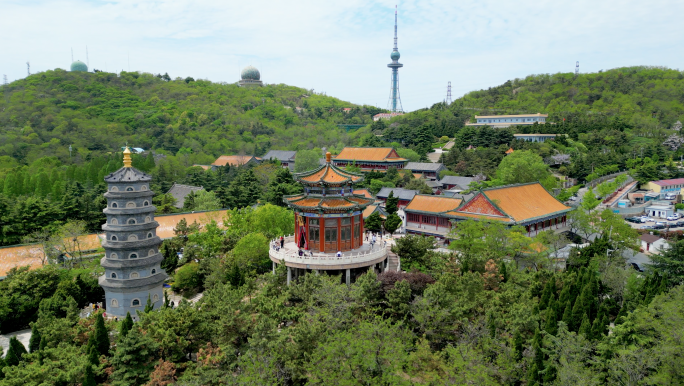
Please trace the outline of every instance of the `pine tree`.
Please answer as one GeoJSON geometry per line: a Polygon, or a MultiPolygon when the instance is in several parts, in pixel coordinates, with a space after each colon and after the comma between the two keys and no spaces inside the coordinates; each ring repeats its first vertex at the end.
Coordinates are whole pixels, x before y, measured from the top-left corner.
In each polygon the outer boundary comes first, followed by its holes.
{"type": "Polygon", "coordinates": [[[524,349],[523,344],[523,340],[522,336],[519,331],[520,330],[516,330],[513,337],[513,347],[514,349],[516,362],[522,360],[523,353],[524,349]]]}
{"type": "Polygon", "coordinates": [[[95,347],[100,355],[108,356],[109,352],[110,344],[108,332],[105,326],[104,319],[101,313],[97,313],[96,316],[95,330],[91,336],[92,340],[92,343],[95,347]]]}
{"type": "Polygon", "coordinates": [[[153,311],[154,307],[154,306],[152,303],[150,295],[148,293],[148,298],[143,312],[146,313],[153,311]]]}
{"type": "Polygon", "coordinates": [[[32,330],[31,335],[29,342],[29,352],[32,353],[37,351],[40,349],[41,337],[41,336],[37,327],[37,323],[32,323],[31,330],[32,330]]]}
{"type": "Polygon", "coordinates": [[[245,276],[237,263],[233,263],[230,270],[227,275],[227,282],[234,288],[238,288],[242,286],[245,282],[245,276]]]}
{"type": "Polygon", "coordinates": [[[574,327],[573,329],[574,324],[572,318],[572,306],[571,302],[568,301],[565,306],[562,318],[562,320],[567,326],[569,331],[574,331],[574,327]]]}
{"type": "Polygon", "coordinates": [[[133,321],[129,311],[126,316],[123,321],[122,319],[119,332],[120,338],[118,339],[121,339],[126,336],[133,326],[133,321]]]}
{"type": "Polygon", "coordinates": [[[147,381],[154,366],[154,356],[157,349],[157,344],[149,337],[140,333],[137,328],[133,328],[122,341],[117,345],[117,349],[111,360],[114,370],[111,377],[115,384],[143,384],[147,381]]]}
{"type": "Polygon", "coordinates": [[[396,213],[398,210],[398,197],[394,197],[393,191],[390,191],[390,193],[388,197],[386,202],[385,209],[389,216],[390,215],[396,213]]]}
{"type": "Polygon", "coordinates": [[[542,310],[546,309],[548,306],[549,302],[553,297],[554,289],[553,280],[549,280],[546,285],[543,291],[543,293],[539,303],[539,309],[542,310]]]}
{"type": "Polygon", "coordinates": [[[544,364],[544,354],[542,350],[542,344],[543,344],[541,336],[539,329],[537,329],[534,335],[532,347],[534,354],[533,361],[528,371],[527,377],[528,381],[528,385],[539,385],[543,381],[541,373],[545,371],[544,364]]]}
{"type": "Polygon", "coordinates": [[[588,292],[589,288],[585,287],[582,291],[581,295],[577,299],[573,307],[572,312],[572,318],[574,329],[572,330],[577,330],[581,323],[583,315],[588,314],[589,309],[587,305],[588,292]]]}
{"type": "Polygon", "coordinates": [[[499,269],[499,274],[500,274],[502,278],[502,282],[505,283],[508,281],[509,277],[509,275],[507,271],[507,266],[505,262],[503,261],[501,261],[499,269]]]}
{"type": "Polygon", "coordinates": [[[84,375],[84,379],[82,383],[82,386],[95,386],[97,385],[94,374],[92,368],[91,364],[86,364],[85,367],[84,375]]]}
{"type": "Polygon", "coordinates": [[[558,327],[557,323],[556,308],[555,300],[551,299],[552,304],[547,308],[546,315],[546,320],[545,331],[554,336],[557,334],[558,327]]]}
{"type": "Polygon", "coordinates": [[[87,346],[86,348],[88,351],[88,361],[91,365],[96,366],[100,365],[100,362],[99,355],[96,348],[93,346],[87,346]]]}
{"type": "Polygon", "coordinates": [[[18,365],[21,361],[23,356],[27,352],[25,348],[21,342],[19,342],[15,335],[9,341],[9,346],[7,354],[5,358],[5,362],[7,366],[14,366],[18,365]]]}
{"type": "Polygon", "coordinates": [[[586,313],[583,316],[582,321],[579,328],[578,333],[583,335],[588,339],[592,339],[591,328],[591,324],[589,320],[589,318],[586,313]]]}

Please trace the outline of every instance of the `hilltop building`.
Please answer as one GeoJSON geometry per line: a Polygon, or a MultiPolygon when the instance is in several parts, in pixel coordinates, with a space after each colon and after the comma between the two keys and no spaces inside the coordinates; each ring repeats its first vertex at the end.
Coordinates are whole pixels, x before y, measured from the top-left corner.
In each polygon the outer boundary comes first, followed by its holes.
{"type": "Polygon", "coordinates": [[[230,156],[226,155],[222,155],[211,165],[215,167],[228,165],[232,167],[237,167],[246,165],[251,164],[257,164],[261,162],[261,158],[256,157],[251,155],[232,155],[230,156]]]}
{"type": "Polygon", "coordinates": [[[532,125],[536,123],[541,124],[546,123],[546,118],[548,118],[548,114],[536,113],[538,114],[505,115],[483,116],[475,116],[476,123],[467,122],[465,126],[485,126],[485,125],[496,128],[505,128],[516,125],[532,125]]]}
{"type": "Polygon", "coordinates": [[[463,221],[469,219],[493,221],[501,222],[509,226],[519,225],[524,227],[528,236],[535,236],[541,231],[552,229],[556,231],[566,229],[567,213],[573,209],[557,201],[540,183],[530,183],[488,188],[477,192],[466,201],[456,198],[420,195],[416,195],[405,209],[407,224],[407,232],[435,236],[441,238],[446,238],[452,226],[452,222],[463,221]]]}
{"type": "Polygon", "coordinates": [[[373,121],[378,121],[381,119],[389,120],[390,119],[394,117],[404,115],[402,112],[393,112],[391,113],[379,113],[373,116],[373,121]]]}
{"type": "Polygon", "coordinates": [[[263,82],[260,79],[260,73],[258,69],[250,65],[244,68],[241,73],[241,80],[237,83],[242,87],[259,87],[263,86],[263,82]]]}
{"type": "Polygon", "coordinates": [[[107,206],[104,210],[107,219],[102,228],[106,233],[106,239],[101,243],[105,250],[105,255],[101,260],[101,265],[106,271],[99,279],[99,284],[105,290],[106,308],[108,315],[124,318],[129,311],[136,320],[136,310],[143,310],[149,297],[155,309],[161,307],[163,300],[163,283],[167,276],[165,272],[160,266],[163,257],[159,250],[162,240],[156,234],[158,224],[154,219],[155,208],[152,204],[153,191],[148,190],[152,177],[132,167],[131,152],[127,147],[124,153],[124,167],[108,175],[104,179],[109,187],[104,195],[107,200],[107,206]]]}
{"type": "Polygon", "coordinates": [[[385,171],[391,167],[399,169],[403,169],[408,160],[399,156],[395,149],[390,147],[386,148],[349,147],[345,147],[333,160],[335,166],[342,167],[354,164],[363,171],[385,171]]]}
{"type": "Polygon", "coordinates": [[[270,159],[278,160],[283,168],[288,168],[292,171],[294,171],[295,159],[296,155],[296,151],[276,150],[271,150],[265,154],[261,159],[264,160],[272,160],[270,159]]]}
{"type": "Polygon", "coordinates": [[[72,63],[70,67],[70,71],[73,72],[88,72],[88,67],[86,64],[79,60],[77,60],[72,63]]]}
{"type": "Polygon", "coordinates": [[[514,134],[514,138],[520,140],[522,140],[530,142],[544,142],[548,140],[553,140],[556,136],[561,135],[565,135],[563,134],[514,134]]]}
{"type": "Polygon", "coordinates": [[[184,207],[185,200],[188,195],[193,192],[197,192],[205,189],[200,186],[196,186],[186,185],[174,183],[167,193],[174,197],[176,201],[174,206],[179,209],[184,207]]]}
{"type": "Polygon", "coordinates": [[[309,271],[326,272],[334,275],[343,273],[347,284],[351,283],[356,276],[368,271],[370,266],[380,271],[387,268],[387,250],[380,242],[375,245],[364,244],[364,226],[363,213],[366,208],[373,204],[374,200],[353,193],[355,184],[363,181],[363,175],[347,172],[333,165],[330,153],[326,153],[326,164],[314,170],[294,175],[295,179],[304,186],[304,193],[282,198],[284,202],[295,211],[295,235],[285,237],[281,249],[279,240],[275,240],[269,251],[269,256],[273,263],[273,269],[278,264],[285,264],[287,268],[287,283],[309,271]]]}

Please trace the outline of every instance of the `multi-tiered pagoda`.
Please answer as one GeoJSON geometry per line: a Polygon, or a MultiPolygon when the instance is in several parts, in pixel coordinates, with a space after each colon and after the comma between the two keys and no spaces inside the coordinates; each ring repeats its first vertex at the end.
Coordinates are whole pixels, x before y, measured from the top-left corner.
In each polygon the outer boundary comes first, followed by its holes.
{"type": "Polygon", "coordinates": [[[105,250],[105,256],[100,262],[106,273],[98,279],[105,292],[107,313],[112,316],[125,317],[128,311],[136,319],[136,310],[143,310],[149,297],[155,309],[161,307],[163,300],[163,282],[168,277],[160,265],[163,257],[159,250],[162,240],[155,234],[158,224],[154,219],[155,206],[152,205],[153,192],[149,188],[150,176],[132,167],[131,152],[127,146],[124,152],[124,167],[108,175],[104,179],[108,186],[108,191],[104,195],[107,199],[107,208],[103,210],[108,220],[102,227],[106,234],[106,239],[102,244],[105,250]]]}
{"type": "Polygon", "coordinates": [[[367,271],[369,267],[376,265],[379,270],[386,266],[387,253],[380,240],[373,246],[364,243],[364,227],[362,211],[374,200],[353,193],[354,185],[362,181],[363,175],[342,170],[331,163],[331,153],[326,153],[326,164],[314,170],[294,175],[295,179],[304,185],[304,194],[284,197],[285,203],[295,211],[295,234],[286,239],[283,248],[276,250],[279,246],[278,241],[271,249],[270,257],[275,264],[284,262],[288,269],[288,281],[308,271],[326,271],[333,274],[344,273],[347,284],[359,273],[367,271]]]}

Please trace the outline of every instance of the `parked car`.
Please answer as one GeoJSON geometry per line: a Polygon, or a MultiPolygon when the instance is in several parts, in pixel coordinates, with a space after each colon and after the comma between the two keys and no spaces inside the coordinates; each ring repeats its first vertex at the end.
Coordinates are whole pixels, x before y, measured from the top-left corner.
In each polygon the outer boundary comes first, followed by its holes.
{"type": "Polygon", "coordinates": [[[576,196],[572,196],[568,199],[571,201],[577,201],[578,199],[578,197],[576,196]]]}
{"type": "Polygon", "coordinates": [[[645,226],[641,226],[639,229],[645,230],[654,229],[654,226],[652,225],[643,225],[645,226]]]}
{"type": "Polygon", "coordinates": [[[654,226],[653,225],[653,229],[665,229],[665,227],[666,227],[664,223],[660,222],[656,222],[654,226]]]}
{"type": "Polygon", "coordinates": [[[675,226],[678,227],[684,227],[684,220],[683,220],[676,222],[675,226]]]}
{"type": "Polygon", "coordinates": [[[672,216],[667,216],[666,220],[669,221],[674,221],[678,220],[679,217],[678,216],[670,215],[672,216]]]}
{"type": "Polygon", "coordinates": [[[672,194],[666,194],[665,196],[665,200],[674,200],[676,197],[676,195],[672,194]]]}
{"type": "Polygon", "coordinates": [[[642,221],[640,217],[629,217],[625,219],[625,220],[632,223],[641,223],[642,221]]]}
{"type": "Polygon", "coordinates": [[[634,269],[638,272],[644,272],[637,263],[632,263],[634,262],[630,263],[633,269],[634,269]]]}

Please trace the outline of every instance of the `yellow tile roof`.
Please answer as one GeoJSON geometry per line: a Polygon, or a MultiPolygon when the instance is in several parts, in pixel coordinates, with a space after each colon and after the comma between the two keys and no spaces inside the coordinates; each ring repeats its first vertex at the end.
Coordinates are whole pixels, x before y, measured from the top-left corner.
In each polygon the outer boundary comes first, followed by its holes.
{"type": "Polygon", "coordinates": [[[240,155],[234,155],[230,156],[226,155],[222,155],[211,165],[219,166],[223,166],[227,165],[234,166],[240,166],[245,164],[251,160],[254,156],[240,155]]]}
{"type": "Polygon", "coordinates": [[[511,220],[509,218],[489,215],[470,213],[455,211],[450,211],[445,214],[454,216],[472,218],[486,220],[506,222],[510,222],[511,220]]]}
{"type": "Polygon", "coordinates": [[[373,197],[369,190],[365,188],[361,189],[357,189],[353,190],[353,194],[362,195],[367,198],[368,198],[372,199],[373,197]]]}
{"type": "Polygon", "coordinates": [[[351,174],[335,167],[330,164],[326,164],[326,165],[316,172],[310,175],[298,178],[299,180],[313,183],[317,182],[338,183],[351,179],[352,183],[353,182],[361,181],[362,177],[351,174]]]}
{"type": "Polygon", "coordinates": [[[352,160],[375,161],[405,161],[406,159],[399,157],[395,150],[392,147],[384,148],[349,147],[345,147],[335,158],[341,160],[352,160]]]}
{"type": "Polygon", "coordinates": [[[488,189],[483,191],[487,198],[495,204],[508,215],[514,218],[517,223],[525,220],[543,216],[562,211],[572,209],[557,200],[538,183],[488,189]]]}
{"type": "Polygon", "coordinates": [[[424,195],[415,195],[411,202],[406,206],[405,211],[420,211],[425,212],[440,213],[456,209],[462,202],[462,199],[449,197],[424,195]]]}

